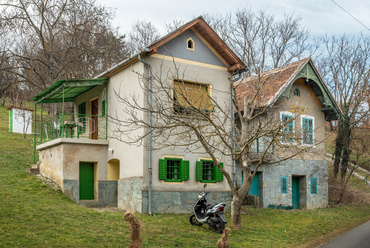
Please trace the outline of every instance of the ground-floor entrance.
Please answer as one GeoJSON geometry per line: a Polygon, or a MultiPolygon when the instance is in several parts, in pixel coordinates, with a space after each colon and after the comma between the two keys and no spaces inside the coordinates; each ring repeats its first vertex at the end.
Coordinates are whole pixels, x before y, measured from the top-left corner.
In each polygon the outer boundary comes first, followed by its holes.
{"type": "Polygon", "coordinates": [[[293,209],[300,209],[300,178],[298,177],[292,177],[292,203],[293,209]]]}
{"type": "Polygon", "coordinates": [[[80,200],[94,200],[94,163],[92,163],[80,162],[79,171],[79,186],[80,192],[79,190],[80,196],[80,200]]]}

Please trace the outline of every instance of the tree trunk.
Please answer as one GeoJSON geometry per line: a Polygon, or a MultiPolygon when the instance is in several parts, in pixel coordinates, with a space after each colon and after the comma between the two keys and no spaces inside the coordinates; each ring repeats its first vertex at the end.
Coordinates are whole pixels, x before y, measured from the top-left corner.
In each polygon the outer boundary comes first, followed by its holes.
{"type": "Polygon", "coordinates": [[[339,120],[338,124],[338,128],[336,140],[334,156],[334,165],[333,163],[334,169],[334,178],[336,181],[339,172],[339,168],[342,154],[343,146],[342,128],[342,124],[343,124],[341,120],[339,120]]]}
{"type": "Polygon", "coordinates": [[[231,202],[231,227],[234,228],[241,228],[241,209],[242,201],[241,201],[239,196],[238,195],[234,195],[231,202]]]}
{"type": "Polygon", "coordinates": [[[350,148],[351,136],[351,132],[349,120],[345,120],[344,122],[342,135],[343,139],[343,144],[342,142],[343,150],[341,165],[341,180],[344,180],[346,175],[348,166],[350,159],[350,148]]]}

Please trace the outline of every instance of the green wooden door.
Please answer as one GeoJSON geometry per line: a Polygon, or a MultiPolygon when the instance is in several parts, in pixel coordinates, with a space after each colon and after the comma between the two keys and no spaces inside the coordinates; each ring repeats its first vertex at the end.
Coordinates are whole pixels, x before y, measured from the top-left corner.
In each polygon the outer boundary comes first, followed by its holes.
{"type": "Polygon", "coordinates": [[[256,174],[252,181],[251,186],[251,187],[248,194],[251,195],[258,196],[258,192],[259,178],[259,174],[256,174]]]}
{"type": "Polygon", "coordinates": [[[79,181],[80,187],[79,185],[80,191],[80,200],[94,200],[94,164],[92,163],[86,163],[80,162],[79,181]]]}
{"type": "Polygon", "coordinates": [[[299,177],[292,177],[292,201],[293,209],[299,209],[300,207],[300,186],[299,177]]]}

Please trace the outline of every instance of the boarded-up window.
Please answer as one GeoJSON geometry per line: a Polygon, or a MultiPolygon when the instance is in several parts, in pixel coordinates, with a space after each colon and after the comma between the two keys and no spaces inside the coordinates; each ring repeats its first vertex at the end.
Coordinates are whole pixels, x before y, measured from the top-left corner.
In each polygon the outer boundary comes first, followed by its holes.
{"type": "Polygon", "coordinates": [[[197,109],[207,111],[213,111],[213,107],[210,96],[210,86],[208,85],[189,82],[177,80],[175,80],[173,86],[173,94],[174,112],[187,113],[192,109],[197,109]]]}

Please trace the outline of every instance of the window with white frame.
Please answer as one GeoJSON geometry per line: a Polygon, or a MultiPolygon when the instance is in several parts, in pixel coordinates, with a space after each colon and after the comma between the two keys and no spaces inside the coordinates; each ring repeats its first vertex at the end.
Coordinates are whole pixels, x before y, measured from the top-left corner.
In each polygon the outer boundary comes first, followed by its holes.
{"type": "Polygon", "coordinates": [[[280,112],[281,122],[282,120],[283,126],[281,131],[282,133],[282,141],[287,142],[293,142],[294,134],[294,117],[293,113],[284,111],[282,112],[280,112]]]}
{"type": "Polygon", "coordinates": [[[312,145],[314,142],[314,117],[307,115],[302,115],[301,118],[302,137],[302,144],[312,145]]]}

